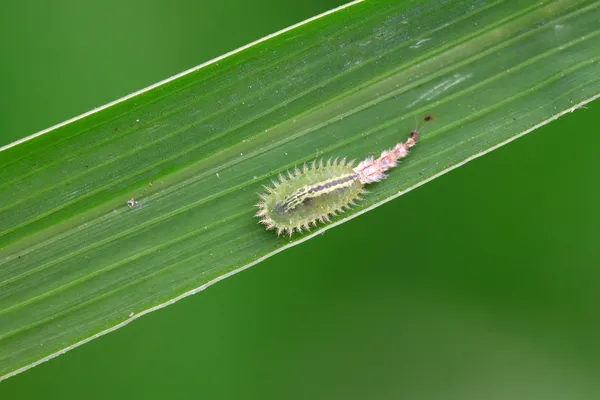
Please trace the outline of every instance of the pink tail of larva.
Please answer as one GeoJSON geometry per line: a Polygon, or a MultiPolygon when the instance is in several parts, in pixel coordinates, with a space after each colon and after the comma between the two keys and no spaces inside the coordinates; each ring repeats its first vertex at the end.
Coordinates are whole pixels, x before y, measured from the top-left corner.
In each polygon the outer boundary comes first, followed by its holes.
{"type": "MultiPolygon", "coordinates": [[[[380,157],[376,159],[369,157],[360,163],[354,170],[362,184],[367,184],[380,181],[388,176],[384,173],[388,170],[397,166],[397,160],[406,157],[408,154],[408,149],[416,145],[419,137],[418,131],[414,130],[410,134],[408,139],[403,143],[399,143],[391,150],[383,151],[380,157]]],[[[428,116],[424,118],[425,122],[430,121],[432,118],[428,116]]]]}

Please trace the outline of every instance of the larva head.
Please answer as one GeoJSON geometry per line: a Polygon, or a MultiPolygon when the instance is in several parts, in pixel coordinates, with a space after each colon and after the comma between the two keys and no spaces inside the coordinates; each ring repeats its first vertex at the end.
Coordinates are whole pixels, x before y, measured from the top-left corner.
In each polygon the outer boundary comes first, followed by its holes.
{"type": "Polygon", "coordinates": [[[346,165],[345,160],[329,162],[325,165],[321,162],[318,166],[315,162],[312,168],[305,167],[303,171],[296,170],[295,174],[288,174],[289,180],[280,175],[280,182],[273,182],[273,187],[266,187],[268,193],[261,195],[262,201],[257,204],[260,211],[256,214],[267,229],[275,229],[278,234],[286,233],[291,236],[294,231],[310,230],[310,225],[316,226],[317,222],[330,222],[330,217],[337,215],[350,207],[359,197],[362,187],[350,165],[346,165]]]}

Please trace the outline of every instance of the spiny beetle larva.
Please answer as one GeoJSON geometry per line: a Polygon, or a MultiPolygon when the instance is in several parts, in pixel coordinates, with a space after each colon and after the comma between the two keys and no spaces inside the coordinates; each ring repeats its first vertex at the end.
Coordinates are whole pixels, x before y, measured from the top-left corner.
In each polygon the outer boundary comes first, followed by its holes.
{"type": "MultiPolygon", "coordinates": [[[[316,226],[318,221],[325,223],[331,222],[330,218],[350,209],[354,205],[356,200],[362,200],[360,195],[368,192],[362,186],[387,178],[386,171],[398,165],[397,160],[406,157],[410,148],[416,145],[419,135],[417,130],[413,130],[405,143],[399,143],[391,150],[384,151],[378,159],[368,157],[353,168],[354,161],[346,162],[345,158],[318,162],[314,160],[310,168],[305,163],[302,170],[295,168],[294,172],[287,171],[288,179],[279,173],[279,181],[272,181],[273,187],[264,186],[267,192],[259,195],[261,200],[256,206],[260,209],[255,215],[260,218],[259,222],[265,225],[267,230],[275,229],[278,235],[285,233],[291,237],[294,232],[310,231],[310,225],[316,226]]],[[[427,116],[424,121],[430,121],[433,117],[427,116]]]]}

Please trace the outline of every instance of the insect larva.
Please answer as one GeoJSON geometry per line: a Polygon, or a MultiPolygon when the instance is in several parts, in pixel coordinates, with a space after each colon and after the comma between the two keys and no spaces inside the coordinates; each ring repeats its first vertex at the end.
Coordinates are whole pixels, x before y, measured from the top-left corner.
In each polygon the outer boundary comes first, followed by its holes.
{"type": "MultiPolygon", "coordinates": [[[[316,226],[318,221],[322,223],[332,222],[330,218],[348,210],[361,199],[360,195],[368,192],[362,187],[366,184],[380,181],[386,178],[386,171],[397,166],[397,160],[406,157],[410,148],[416,145],[418,138],[418,130],[413,130],[406,142],[397,144],[392,150],[384,151],[379,158],[368,157],[353,168],[354,161],[346,162],[345,158],[318,162],[314,161],[309,168],[305,163],[302,170],[296,168],[293,172],[287,171],[287,178],[280,174],[279,181],[272,181],[273,187],[264,186],[268,193],[260,194],[261,201],[256,205],[259,209],[256,215],[268,230],[275,229],[278,235],[286,232],[291,237],[294,232],[310,231],[310,225],[316,226]]],[[[430,121],[432,117],[426,116],[423,121],[430,121]]]]}

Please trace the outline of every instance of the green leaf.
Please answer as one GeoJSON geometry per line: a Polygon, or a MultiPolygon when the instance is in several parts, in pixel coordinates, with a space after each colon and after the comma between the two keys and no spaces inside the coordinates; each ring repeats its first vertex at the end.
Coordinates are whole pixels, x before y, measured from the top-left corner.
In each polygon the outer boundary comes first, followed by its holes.
{"type": "Polygon", "coordinates": [[[600,3],[591,1],[479,2],[457,0],[404,3],[374,1],[355,4],[287,31],[63,125],[0,152],[0,377],[5,378],[119,327],[148,312],[158,309],[379,205],[600,96],[600,3]],[[420,118],[431,114],[435,121],[424,128],[419,145],[385,181],[368,187],[371,192],[357,209],[309,235],[280,238],[262,228],[254,216],[257,193],[278,173],[318,157],[364,158],[404,140],[420,118]],[[131,209],[125,204],[132,195],[139,203],[131,209]]]}

